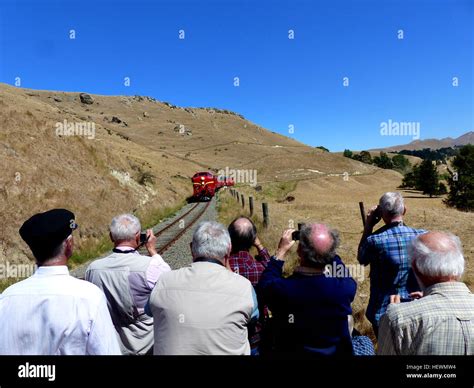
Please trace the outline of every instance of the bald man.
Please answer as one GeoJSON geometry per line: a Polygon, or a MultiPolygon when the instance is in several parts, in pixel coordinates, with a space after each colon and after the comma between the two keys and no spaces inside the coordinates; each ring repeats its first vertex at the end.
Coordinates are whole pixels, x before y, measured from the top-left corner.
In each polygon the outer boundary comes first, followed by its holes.
{"type": "Polygon", "coordinates": [[[308,353],[318,355],[352,355],[353,351],[348,325],[348,315],[352,314],[351,305],[356,293],[356,282],[348,274],[341,259],[336,253],[339,242],[338,232],[323,224],[304,224],[300,232],[300,238],[297,251],[301,263],[291,276],[286,278],[282,276],[283,265],[288,252],[295,243],[292,239],[293,228],[284,231],[275,254],[270,260],[257,287],[257,291],[262,303],[267,304],[272,314],[274,337],[274,351],[288,353],[308,353]],[[334,268],[338,271],[329,272],[327,268],[334,268]]]}
{"type": "Polygon", "coordinates": [[[264,269],[270,258],[268,251],[261,243],[257,235],[257,229],[253,222],[248,217],[240,216],[231,222],[228,229],[231,240],[232,248],[231,254],[229,259],[229,263],[231,270],[245,277],[251,282],[253,286],[256,286],[264,269]],[[249,252],[254,246],[258,253],[254,258],[249,252]]]}
{"type": "MultiPolygon", "coordinates": [[[[268,251],[262,244],[258,238],[256,226],[248,217],[240,216],[232,221],[228,228],[228,230],[231,240],[232,248],[229,260],[230,269],[236,273],[248,279],[254,287],[258,284],[260,278],[270,259],[268,251]],[[255,257],[251,255],[250,251],[253,247],[258,251],[255,257]]],[[[267,309],[261,305],[261,319],[254,326],[249,328],[249,339],[251,347],[251,355],[260,355],[260,345],[262,340],[261,336],[263,327],[263,322],[267,314],[267,309]]]]}
{"type": "Polygon", "coordinates": [[[474,355],[474,296],[466,285],[460,281],[462,275],[464,271],[464,260],[460,239],[450,233],[436,232],[430,232],[419,236],[410,243],[409,250],[413,270],[423,290],[423,295],[420,299],[405,303],[400,303],[400,298],[397,294],[391,297],[392,303],[388,306],[386,314],[381,318],[378,353],[384,355],[474,355]]]}

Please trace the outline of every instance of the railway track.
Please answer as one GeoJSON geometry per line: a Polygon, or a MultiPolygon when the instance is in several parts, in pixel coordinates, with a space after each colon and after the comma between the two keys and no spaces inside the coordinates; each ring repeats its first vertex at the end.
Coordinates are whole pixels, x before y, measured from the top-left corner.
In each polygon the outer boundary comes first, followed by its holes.
{"type": "MultiPolygon", "coordinates": [[[[211,201],[207,202],[200,202],[195,204],[183,214],[176,216],[170,223],[163,227],[159,224],[152,228],[157,240],[156,247],[159,254],[164,252],[180,239],[181,236],[187,231],[197,222],[210,206],[211,201]]],[[[92,260],[70,271],[70,274],[75,277],[80,279],[84,279],[86,270],[89,265],[93,260],[92,260]]],[[[145,247],[141,247],[138,251],[143,254],[148,254],[145,247]]],[[[104,257],[112,252],[108,252],[104,257]]]]}
{"type": "MultiPolygon", "coordinates": [[[[156,247],[159,254],[161,254],[167,250],[171,246],[202,216],[209,206],[211,202],[201,202],[197,203],[186,212],[163,228],[158,230],[153,229],[154,233],[157,238],[157,242],[156,247]]],[[[147,253],[146,248],[142,247],[139,251],[141,253],[147,253]]]]}

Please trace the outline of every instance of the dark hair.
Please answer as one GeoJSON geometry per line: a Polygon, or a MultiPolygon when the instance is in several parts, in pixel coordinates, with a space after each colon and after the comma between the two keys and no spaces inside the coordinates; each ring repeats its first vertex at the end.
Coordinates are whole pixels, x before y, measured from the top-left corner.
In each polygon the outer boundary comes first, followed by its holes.
{"type": "Polygon", "coordinates": [[[60,243],[56,246],[44,246],[36,248],[31,248],[33,255],[38,263],[42,264],[55,257],[62,253],[64,246],[65,239],[60,243]]]}
{"type": "Polygon", "coordinates": [[[229,226],[228,230],[231,240],[232,248],[232,252],[235,253],[241,251],[249,251],[253,244],[257,235],[257,231],[255,226],[253,222],[248,218],[244,216],[240,216],[233,220],[229,226]],[[249,221],[252,226],[249,228],[236,228],[235,225],[239,219],[245,219],[249,221]]]}
{"type": "Polygon", "coordinates": [[[312,224],[304,224],[300,231],[300,237],[299,246],[301,257],[305,259],[307,263],[308,262],[313,264],[318,267],[323,267],[328,264],[330,264],[336,255],[336,250],[339,246],[340,240],[338,232],[334,229],[330,229],[329,232],[333,240],[330,248],[327,252],[321,253],[316,252],[312,241],[310,237],[312,232],[312,224]]]}

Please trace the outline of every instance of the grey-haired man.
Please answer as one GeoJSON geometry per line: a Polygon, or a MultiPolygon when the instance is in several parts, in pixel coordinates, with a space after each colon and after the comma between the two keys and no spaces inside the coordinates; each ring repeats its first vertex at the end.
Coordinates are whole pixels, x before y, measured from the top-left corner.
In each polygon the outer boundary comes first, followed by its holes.
{"type": "Polygon", "coordinates": [[[156,238],[150,228],[147,232],[147,238],[146,247],[150,256],[145,256],[138,253],[137,249],[140,245],[140,236],[141,228],[140,221],[134,216],[130,214],[123,214],[115,217],[110,226],[110,237],[115,247],[112,254],[105,258],[94,261],[87,270],[85,279],[95,284],[104,291],[111,316],[118,335],[121,348],[123,354],[132,355],[151,354],[153,343],[153,320],[144,311],[148,299],[157,281],[161,275],[172,270],[169,266],[156,251],[156,238]]]}
{"type": "Polygon", "coordinates": [[[154,355],[250,355],[250,349],[248,338],[248,325],[258,318],[258,305],[253,287],[249,280],[231,271],[228,266],[228,260],[231,249],[231,241],[227,228],[217,222],[201,222],[197,227],[194,233],[191,247],[193,260],[192,265],[162,275],[151,295],[148,312],[153,315],[155,339],[154,355]]]}
{"type": "Polygon", "coordinates": [[[406,209],[402,195],[397,192],[387,192],[379,199],[379,205],[371,208],[368,214],[364,232],[359,245],[358,254],[359,264],[370,265],[370,297],[366,315],[368,319],[372,324],[375,334],[378,335],[378,329],[379,321],[390,302],[390,295],[397,294],[405,301],[411,300],[411,294],[421,290],[412,271],[407,250],[408,243],[418,235],[426,232],[425,230],[412,228],[404,224],[403,219],[406,209]],[[382,219],[385,225],[373,233],[373,228],[382,219]]]}

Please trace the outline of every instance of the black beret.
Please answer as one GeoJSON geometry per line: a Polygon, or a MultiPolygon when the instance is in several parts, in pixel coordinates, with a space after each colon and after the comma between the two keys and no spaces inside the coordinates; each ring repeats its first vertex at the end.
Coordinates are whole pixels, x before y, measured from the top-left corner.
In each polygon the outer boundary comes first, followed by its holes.
{"type": "Polygon", "coordinates": [[[46,212],[35,214],[24,223],[19,230],[20,235],[30,248],[37,259],[47,259],[54,251],[72,232],[78,226],[75,222],[75,215],[71,211],[64,209],[53,209],[46,212]]]}

